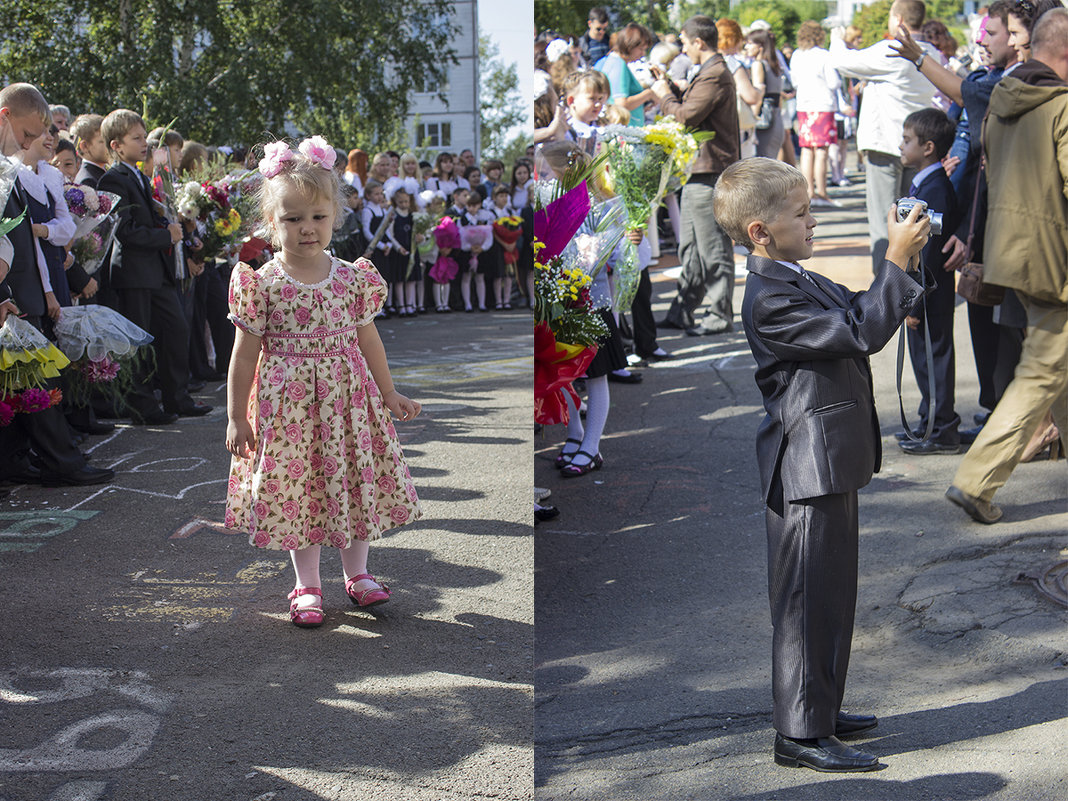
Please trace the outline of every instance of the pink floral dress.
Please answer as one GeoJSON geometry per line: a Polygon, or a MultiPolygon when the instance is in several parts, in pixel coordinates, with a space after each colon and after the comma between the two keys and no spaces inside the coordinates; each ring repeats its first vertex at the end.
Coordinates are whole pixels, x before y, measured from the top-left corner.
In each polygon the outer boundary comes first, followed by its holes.
{"type": "Polygon", "coordinates": [[[291,550],[321,544],[345,548],[354,540],[374,540],[386,530],[421,517],[417,495],[390,416],[358,345],[358,328],[371,323],[385,300],[385,284],[371,262],[361,258],[352,264],[333,258],[329,277],[316,284],[300,284],[285,272],[280,261],[272,260],[257,271],[240,262],[233,272],[229,291],[230,319],[245,331],[262,337],[260,359],[249,406],[249,417],[257,436],[257,450],[251,459],[232,458],[225,526],[248,533],[251,543],[262,548],[291,550]]]}

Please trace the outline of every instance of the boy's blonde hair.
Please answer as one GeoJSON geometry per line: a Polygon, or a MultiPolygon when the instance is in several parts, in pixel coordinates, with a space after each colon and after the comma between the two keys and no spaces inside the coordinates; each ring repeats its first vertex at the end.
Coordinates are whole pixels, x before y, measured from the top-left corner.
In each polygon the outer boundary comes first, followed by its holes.
{"type": "Polygon", "coordinates": [[[121,141],[130,130],[139,125],[144,128],[143,118],[137,113],[128,109],[116,109],[108,114],[102,121],[100,130],[113,160],[118,158],[111,145],[112,141],[121,141]]]}
{"type": "Polygon", "coordinates": [[[755,248],[746,230],[750,223],[758,220],[766,223],[776,218],[782,211],[789,193],[799,187],[807,190],[807,181],[799,170],[784,163],[770,158],[754,157],[735,162],[724,171],[716,183],[713,201],[713,213],[718,223],[733,240],[751,251],[755,248]]]}
{"type": "Polygon", "coordinates": [[[28,83],[14,83],[0,88],[0,108],[7,108],[12,116],[23,117],[32,114],[37,114],[47,123],[51,116],[48,104],[41,92],[34,86],[28,83]]]}
{"type": "Polygon", "coordinates": [[[334,216],[333,226],[336,231],[344,222],[342,207],[347,203],[341,191],[341,184],[335,169],[327,169],[295,149],[290,159],[285,162],[280,172],[272,177],[265,177],[255,194],[262,220],[270,228],[272,244],[277,250],[282,244],[273,223],[280,209],[282,198],[287,191],[295,190],[308,201],[326,200],[331,204],[334,216]]]}
{"type": "Polygon", "coordinates": [[[80,115],[70,124],[69,130],[74,140],[76,148],[80,150],[81,146],[93,140],[100,131],[104,119],[101,115],[88,113],[80,115]]]}

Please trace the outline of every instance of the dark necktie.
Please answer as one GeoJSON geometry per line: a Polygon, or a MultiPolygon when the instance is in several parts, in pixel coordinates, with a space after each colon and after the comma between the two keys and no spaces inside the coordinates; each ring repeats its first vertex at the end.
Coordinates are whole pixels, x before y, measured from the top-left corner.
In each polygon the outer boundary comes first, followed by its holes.
{"type": "Polygon", "coordinates": [[[801,275],[811,283],[815,287],[819,288],[819,286],[810,274],[801,267],[799,266],[798,268],[801,275]]]}

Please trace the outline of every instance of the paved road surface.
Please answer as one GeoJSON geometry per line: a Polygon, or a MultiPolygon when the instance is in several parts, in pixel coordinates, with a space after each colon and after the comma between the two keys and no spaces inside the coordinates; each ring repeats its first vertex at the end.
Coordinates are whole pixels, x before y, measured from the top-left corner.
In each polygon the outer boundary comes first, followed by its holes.
{"type": "Polygon", "coordinates": [[[424,404],[424,415],[399,430],[425,509],[425,518],[372,546],[371,570],[395,588],[393,600],[374,615],[357,609],[345,598],[339,558],[324,548],[325,626],[301,631],[288,622],[286,594],[294,583],[286,555],[257,550],[220,527],[229,457],[223,446],[225,389],[213,386],[197,397],[217,406],[210,416],[159,429],[125,427],[89,442],[94,464],[112,466],[118,474],[112,485],[83,489],[17,488],[0,506],[0,579],[5,589],[0,687],[0,798],[4,801],[230,801],[521,798],[531,797],[532,733],[533,550],[529,488],[532,471],[530,317],[518,312],[438,315],[380,325],[397,385],[424,404]]]}
{"type": "MultiPolygon", "coordinates": [[[[907,456],[896,447],[895,341],[873,360],[885,455],[883,470],[860,495],[861,545],[857,625],[846,702],[852,710],[879,714],[882,724],[864,744],[883,759],[887,769],[868,775],[832,776],[774,766],[771,759],[770,624],[766,584],[765,530],[754,451],[755,430],[763,414],[747,345],[740,329],[728,336],[694,339],[669,331],[660,343],[679,358],[646,370],[642,386],[611,385],[612,406],[602,447],[606,467],[579,479],[560,480],[550,464],[565,435],[559,426],[536,439],[535,483],[551,488],[562,516],[536,528],[536,799],[549,800],[850,801],[1047,800],[1067,797],[1068,623],[1064,611],[1013,578],[1064,559],[1068,475],[1064,461],[1020,465],[996,499],[1005,509],[1004,523],[979,526],[942,498],[961,456],[907,456]]],[[[810,267],[860,289],[870,280],[862,186],[843,192],[842,211],[819,211],[817,254],[810,267]]],[[[957,321],[958,412],[968,421],[979,409],[965,313],[957,321]]],[[[667,258],[653,278],[659,317],[673,294],[667,258]]],[[[919,393],[907,372],[906,409],[913,420],[919,393]]]]}

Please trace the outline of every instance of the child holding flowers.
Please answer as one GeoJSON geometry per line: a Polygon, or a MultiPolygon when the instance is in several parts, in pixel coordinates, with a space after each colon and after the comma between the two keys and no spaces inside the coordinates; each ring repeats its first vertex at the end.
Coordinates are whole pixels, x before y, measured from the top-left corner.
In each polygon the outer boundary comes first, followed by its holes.
{"type": "Polygon", "coordinates": [[[347,595],[357,606],[368,607],[388,601],[391,592],[367,572],[368,544],[388,530],[421,516],[417,496],[397,438],[391,416],[407,421],[419,415],[421,405],[396,392],[374,320],[386,297],[384,282],[370,261],[361,257],[353,265],[325,253],[341,206],[339,182],[333,166],[336,155],[320,136],[311,138],[293,152],[284,141],[267,145],[259,168],[265,179],[258,192],[261,217],[270,231],[277,255],[256,271],[242,262],[234,269],[230,287],[231,317],[238,329],[229,371],[226,446],[233,456],[225,525],[245,532],[254,546],[290,551],[297,582],[291,595],[290,620],[302,628],[323,624],[319,566],[322,545],[340,549],[347,595]]]}

